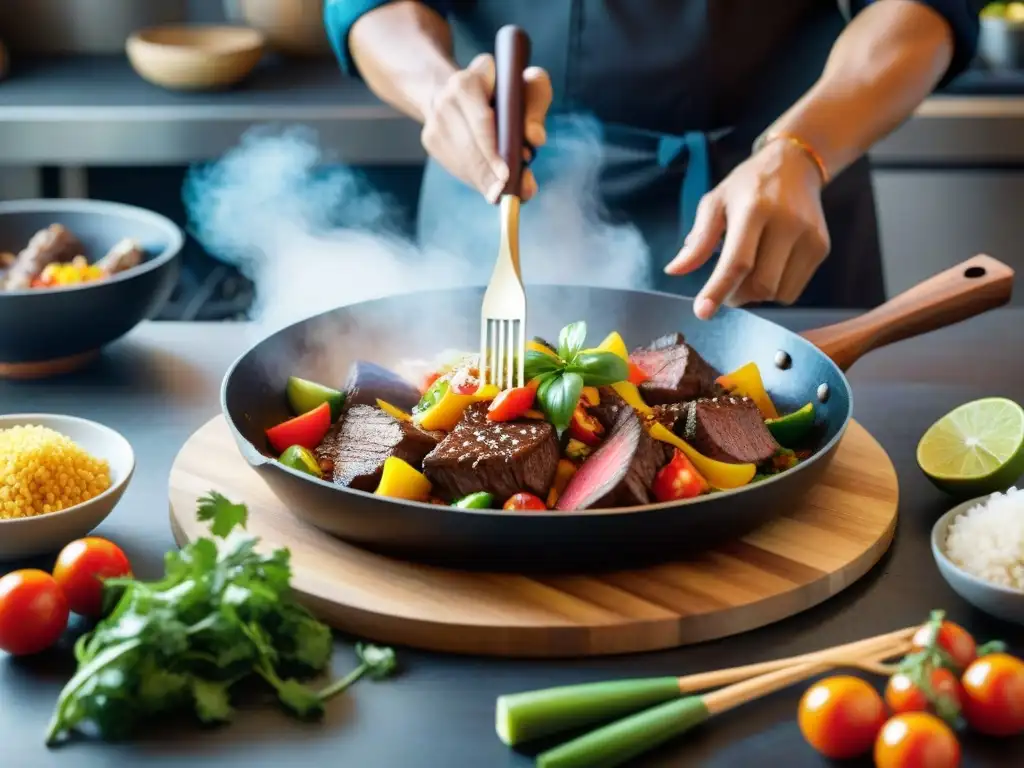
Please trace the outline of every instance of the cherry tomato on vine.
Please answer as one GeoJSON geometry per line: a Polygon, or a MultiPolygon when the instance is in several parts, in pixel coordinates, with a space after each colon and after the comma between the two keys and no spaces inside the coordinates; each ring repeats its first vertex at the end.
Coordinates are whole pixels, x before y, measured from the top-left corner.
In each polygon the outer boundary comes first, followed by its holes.
{"type": "Polygon", "coordinates": [[[959,625],[950,621],[944,620],[936,627],[933,621],[921,626],[914,635],[912,639],[912,644],[915,651],[925,650],[933,644],[947,653],[958,670],[963,670],[976,658],[977,648],[974,638],[959,625]]]}
{"type": "Polygon", "coordinates": [[[955,735],[948,725],[932,714],[923,712],[907,712],[896,715],[887,721],[879,732],[874,749],[875,768],[959,768],[961,756],[961,747],[955,735]]]}
{"type": "Polygon", "coordinates": [[[59,554],[53,572],[53,577],[65,593],[70,610],[82,616],[97,618],[102,614],[103,604],[102,579],[131,576],[131,568],[128,558],[118,546],[105,539],[97,537],[87,537],[70,543],[59,554]]]}
{"type": "Polygon", "coordinates": [[[1005,653],[993,653],[979,658],[968,667],[961,679],[964,692],[964,714],[971,728],[983,734],[994,736],[1009,736],[1024,733],[1024,661],[1005,653]]]}
{"type": "MultiPolygon", "coordinates": [[[[884,700],[893,713],[933,710],[936,700],[929,698],[929,694],[914,682],[910,674],[903,672],[898,672],[890,677],[884,692],[884,700]]],[[[941,667],[926,672],[933,697],[946,699],[951,705],[959,709],[963,706],[962,698],[963,694],[959,679],[948,669],[941,667]]]]}
{"type": "Polygon", "coordinates": [[[798,712],[798,725],[806,741],[824,756],[833,759],[845,759],[859,756],[869,752],[886,718],[885,706],[881,697],[873,687],[863,680],[852,676],[834,676],[819,681],[806,691],[800,702],[798,712]]]}
{"type": "Polygon", "coordinates": [[[68,602],[59,585],[49,574],[37,569],[25,569],[11,572],[0,578],[0,649],[12,655],[26,655],[41,652],[56,643],[66,628],[69,616],[68,602]]]}

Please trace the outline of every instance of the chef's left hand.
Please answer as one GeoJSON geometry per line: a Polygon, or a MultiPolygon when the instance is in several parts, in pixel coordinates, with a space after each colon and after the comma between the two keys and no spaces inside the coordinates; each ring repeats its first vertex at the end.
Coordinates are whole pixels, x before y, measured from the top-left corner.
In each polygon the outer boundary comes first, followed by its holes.
{"type": "Polygon", "coordinates": [[[694,302],[694,312],[702,319],[709,319],[723,303],[735,306],[768,300],[790,305],[798,298],[831,248],[821,202],[822,179],[814,162],[797,147],[787,141],[777,140],[771,142],[736,168],[700,202],[693,227],[677,257],[664,269],[668,274],[683,275],[698,269],[711,257],[724,235],[724,241],[716,268],[694,302]]]}

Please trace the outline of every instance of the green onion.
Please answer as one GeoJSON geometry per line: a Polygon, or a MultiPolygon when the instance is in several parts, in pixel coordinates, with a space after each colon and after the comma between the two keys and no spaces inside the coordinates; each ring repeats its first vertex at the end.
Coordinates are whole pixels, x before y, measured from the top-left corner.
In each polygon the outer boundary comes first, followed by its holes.
{"type": "Polygon", "coordinates": [[[591,732],[539,755],[536,761],[537,768],[582,768],[596,766],[603,768],[613,768],[703,723],[711,715],[702,696],[688,696],[646,710],[591,732]]]}
{"type": "Polygon", "coordinates": [[[679,682],[677,677],[660,677],[563,686],[500,696],[497,700],[496,713],[496,731],[505,745],[512,746],[555,733],[611,719],[680,697],[679,682]]]}

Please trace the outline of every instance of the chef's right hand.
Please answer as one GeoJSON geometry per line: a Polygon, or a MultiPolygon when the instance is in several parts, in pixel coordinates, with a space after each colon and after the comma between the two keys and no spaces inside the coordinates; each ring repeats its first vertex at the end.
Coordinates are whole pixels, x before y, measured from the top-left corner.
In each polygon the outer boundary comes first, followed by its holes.
{"type": "MultiPolygon", "coordinates": [[[[448,172],[481,192],[490,203],[496,202],[508,179],[509,169],[498,154],[494,111],[491,106],[495,88],[495,64],[492,55],[480,54],[466,69],[455,72],[434,97],[425,118],[421,136],[423,146],[448,172]]],[[[553,97],[550,79],[545,70],[530,66],[524,71],[525,93],[525,140],[536,149],[546,142],[544,121],[553,97]]],[[[522,200],[529,200],[537,192],[537,183],[531,171],[527,168],[523,170],[522,200]]]]}

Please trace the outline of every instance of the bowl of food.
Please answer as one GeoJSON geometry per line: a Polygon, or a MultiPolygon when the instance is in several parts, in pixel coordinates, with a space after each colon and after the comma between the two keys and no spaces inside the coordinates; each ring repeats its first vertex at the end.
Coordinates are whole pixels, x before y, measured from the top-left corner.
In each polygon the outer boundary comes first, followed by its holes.
{"type": "Polygon", "coordinates": [[[78,417],[42,414],[0,415],[0,560],[9,561],[57,551],[68,543],[89,533],[108,516],[120,500],[134,472],[135,462],[133,450],[125,438],[110,428],[78,417]]]}
{"type": "Polygon", "coordinates": [[[262,58],[264,51],[264,39],[259,31],[245,27],[202,25],[158,27],[139,31],[130,36],[126,44],[127,55],[135,71],[147,81],[165,88],[185,91],[222,89],[235,85],[250,74],[262,58]]]}
{"type": "Polygon", "coordinates": [[[1024,490],[1011,488],[1004,493],[999,492],[962,503],[943,515],[933,527],[931,539],[932,551],[941,574],[954,591],[978,609],[1006,621],[1024,625],[1024,490]]]}
{"type": "Polygon", "coordinates": [[[978,57],[989,67],[996,70],[1016,71],[1024,67],[1024,2],[997,3],[989,3],[981,12],[978,45],[978,57]]]}
{"type": "Polygon", "coordinates": [[[167,301],[176,285],[184,236],[180,228],[166,217],[137,207],[104,201],[42,199],[0,202],[0,377],[35,378],[70,371],[93,359],[103,347],[125,335],[141,321],[155,315],[167,301]]]}

